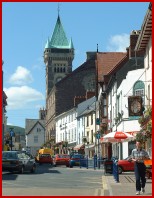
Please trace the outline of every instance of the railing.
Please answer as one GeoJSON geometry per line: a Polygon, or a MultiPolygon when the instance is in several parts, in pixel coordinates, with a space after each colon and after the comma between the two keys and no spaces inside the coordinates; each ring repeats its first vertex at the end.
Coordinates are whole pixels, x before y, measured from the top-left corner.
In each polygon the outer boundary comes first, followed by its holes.
{"type": "Polygon", "coordinates": [[[111,173],[109,174],[113,174],[113,176],[116,182],[119,182],[119,173],[118,162],[117,158],[112,158],[112,160],[105,159],[105,158],[103,159],[96,156],[95,155],[93,159],[89,159],[87,155],[86,158],[82,159],[80,159],[80,165],[79,165],[81,169],[83,167],[88,169],[89,168],[94,168],[94,170],[98,169],[102,169],[103,172],[104,170],[104,174],[111,173]]]}
{"type": "Polygon", "coordinates": [[[81,167],[86,167],[88,170],[88,156],[85,157],[87,158],[82,159],[81,157],[80,160],[79,164],[81,165],[79,165],[81,169],[81,167]]]}

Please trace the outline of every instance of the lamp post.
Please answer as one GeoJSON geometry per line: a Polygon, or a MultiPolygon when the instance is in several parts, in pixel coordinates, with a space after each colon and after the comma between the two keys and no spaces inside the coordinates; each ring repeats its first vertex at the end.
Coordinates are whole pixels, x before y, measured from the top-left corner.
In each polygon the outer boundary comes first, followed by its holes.
{"type": "Polygon", "coordinates": [[[14,132],[13,129],[15,128],[10,128],[10,132],[11,142],[11,152],[12,150],[12,137],[14,136],[14,132]]]}
{"type": "Polygon", "coordinates": [[[66,127],[67,123],[65,121],[65,146],[66,154],[68,152],[67,149],[67,144],[68,146],[67,141],[67,134],[66,130],[67,126],[66,127]]]}
{"type": "Polygon", "coordinates": [[[97,131],[96,137],[98,141],[98,156],[100,154],[99,147],[99,140],[101,136],[100,131],[97,131]]]}

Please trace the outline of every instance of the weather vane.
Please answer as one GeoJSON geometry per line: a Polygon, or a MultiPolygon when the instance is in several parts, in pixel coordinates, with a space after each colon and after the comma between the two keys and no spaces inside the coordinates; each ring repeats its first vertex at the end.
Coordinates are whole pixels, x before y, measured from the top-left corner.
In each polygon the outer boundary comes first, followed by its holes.
{"type": "Polygon", "coordinates": [[[58,12],[58,16],[60,12],[60,3],[58,3],[58,10],[57,8],[58,12]]]}

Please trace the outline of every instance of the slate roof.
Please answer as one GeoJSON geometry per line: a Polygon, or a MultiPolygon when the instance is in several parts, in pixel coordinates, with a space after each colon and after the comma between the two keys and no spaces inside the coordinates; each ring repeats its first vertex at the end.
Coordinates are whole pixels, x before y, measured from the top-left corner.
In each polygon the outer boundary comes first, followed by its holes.
{"type": "Polygon", "coordinates": [[[77,117],[79,117],[85,114],[87,114],[95,110],[95,105],[96,97],[95,96],[79,104],[77,110],[77,117]]]}
{"type": "Polygon", "coordinates": [[[29,134],[36,125],[39,124],[44,128],[45,126],[45,120],[35,119],[26,119],[26,123],[25,132],[26,135],[29,134]]]}

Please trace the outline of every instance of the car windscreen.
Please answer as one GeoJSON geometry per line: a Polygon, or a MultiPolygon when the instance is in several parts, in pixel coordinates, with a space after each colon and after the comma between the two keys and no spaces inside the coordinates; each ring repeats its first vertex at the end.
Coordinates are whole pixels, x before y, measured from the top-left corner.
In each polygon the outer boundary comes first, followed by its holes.
{"type": "Polygon", "coordinates": [[[2,158],[5,159],[17,159],[17,155],[16,152],[3,152],[2,154],[2,158]]]}
{"type": "Polygon", "coordinates": [[[64,155],[63,158],[70,158],[70,156],[68,155],[64,155]]]}
{"type": "Polygon", "coordinates": [[[51,155],[49,154],[41,154],[40,157],[51,157],[51,155]]]}
{"type": "Polygon", "coordinates": [[[74,155],[70,158],[83,158],[83,156],[81,155],[74,155]]]}

